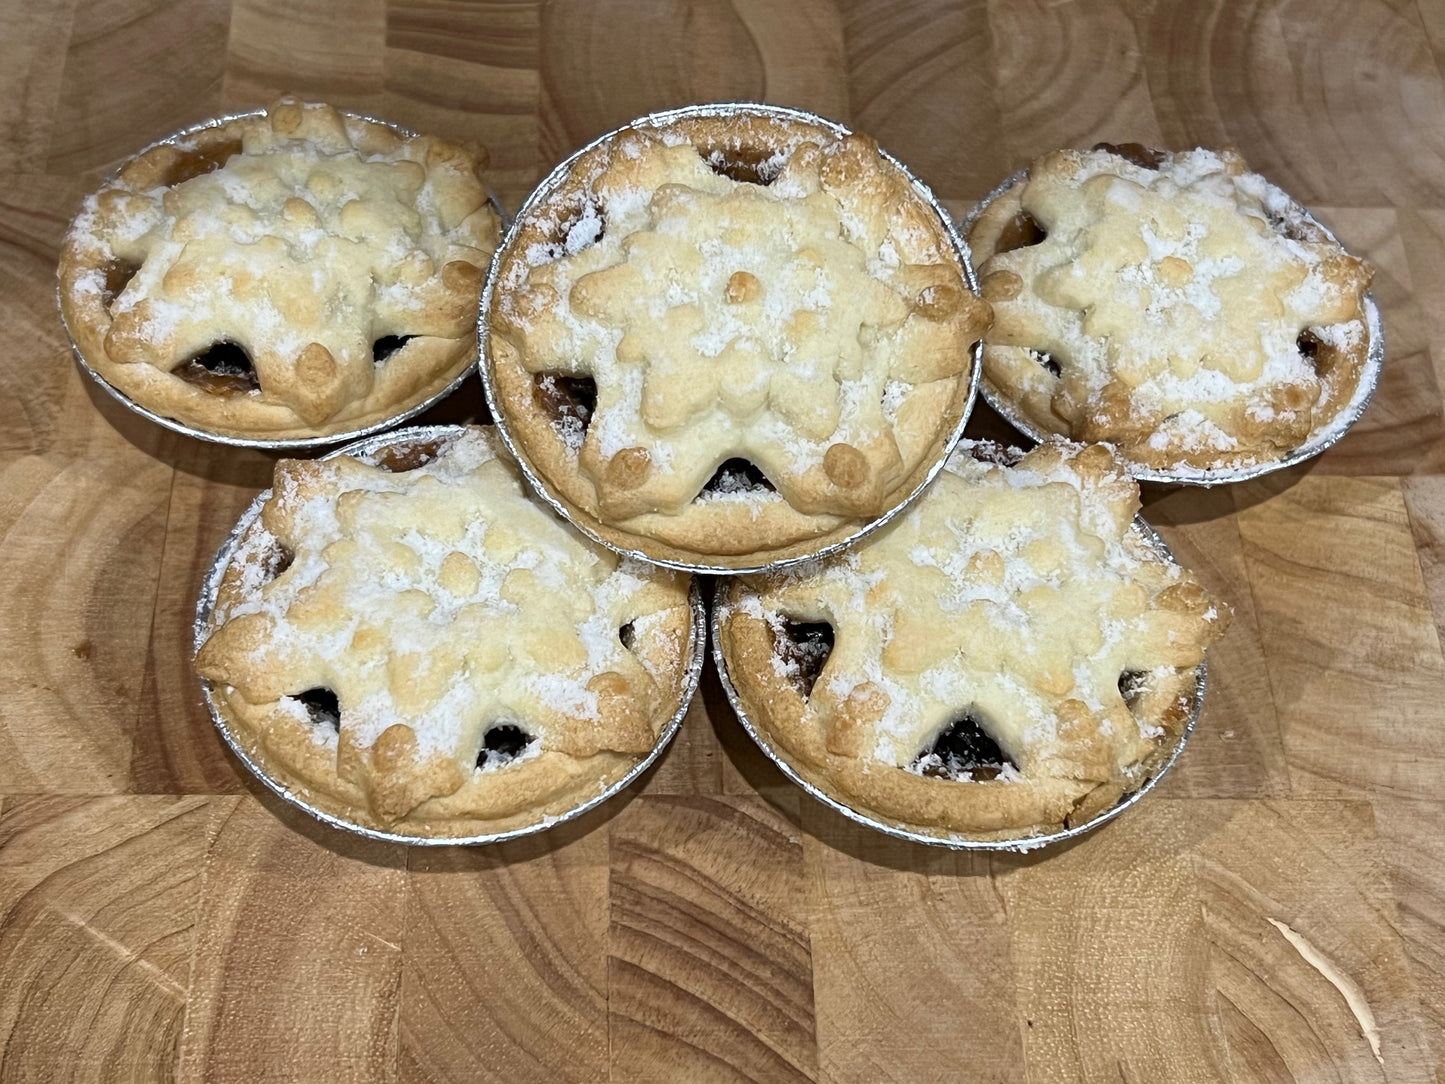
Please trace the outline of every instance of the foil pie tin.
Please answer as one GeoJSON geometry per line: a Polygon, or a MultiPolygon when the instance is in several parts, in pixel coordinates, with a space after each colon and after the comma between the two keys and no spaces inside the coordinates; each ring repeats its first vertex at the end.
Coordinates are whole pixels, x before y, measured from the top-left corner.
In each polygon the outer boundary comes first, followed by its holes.
{"type": "MultiPolygon", "coordinates": [[[[959,834],[931,834],[857,810],[804,777],[751,719],[730,676],[721,645],[721,624],[728,581],[720,580],[715,585],[710,626],[711,651],[725,694],[743,729],[763,753],[795,784],[817,801],[850,820],[897,839],[956,850],[1024,853],[1083,835],[1119,816],[1150,792],[1178,760],[1198,722],[1204,703],[1207,680],[1207,663],[1202,661],[1195,670],[1195,687],[1190,714],[1175,743],[1138,789],[1122,797],[1115,805],[1083,824],[1047,833],[1010,839],[975,839],[959,834]]],[[[1173,555],[1159,533],[1140,516],[1135,516],[1134,529],[1158,554],[1172,561],[1173,555]]]]}
{"type": "MultiPolygon", "coordinates": [[[[231,446],[282,451],[311,449],[340,444],[394,428],[433,407],[456,391],[477,369],[475,360],[444,387],[428,398],[391,417],[349,430],[324,436],[275,439],[226,435],[195,427],[146,408],[108,381],[85,357],[67,323],[57,287],[57,307],[60,311],[60,319],[78,366],[116,401],[131,411],[168,430],[206,442],[231,446]]],[[[183,128],[136,151],[128,161],[161,146],[171,145],[180,148],[191,136],[244,119],[263,116],[266,109],[255,109],[221,115],[183,128]]],[[[406,138],[418,136],[414,130],[366,114],[337,109],[342,116],[381,125],[406,138]]],[[[510,220],[493,192],[488,188],[488,201],[499,218],[503,235],[509,230],[510,220]]],[[[102,188],[116,179],[123,164],[101,181],[102,188]]]]}
{"type": "MultiPolygon", "coordinates": [[[[645,115],[590,141],[554,168],[527,197],[495,253],[483,290],[478,323],[479,371],[488,407],[501,437],[539,498],[589,538],[622,555],[648,563],[692,573],[725,576],[771,571],[836,554],[887,523],[914,502],[936,478],[964,431],[977,394],[982,367],[982,343],[975,343],[971,351],[972,367],[966,396],[958,421],[947,436],[937,461],[902,501],[848,535],[812,552],[746,566],[713,565],[706,562],[663,559],[605,538],[585,522],[543,481],[508,428],[495,385],[490,346],[491,312],[502,259],[515,246],[520,227],[532,211],[568,177],[575,162],[590,151],[632,129],[661,129],[679,120],[698,117],[759,116],[820,126],[840,137],[852,134],[852,129],[811,112],[762,103],[728,102],[689,106],[645,115]]],[[[880,155],[906,178],[917,195],[933,211],[948,240],[967,285],[976,294],[979,288],[968,247],[953,220],[931,191],[907,166],[881,147],[880,155]]]]}
{"type": "MultiPolygon", "coordinates": [[[[1247,481],[1302,463],[1326,451],[1344,437],[1365,412],[1376,391],[1383,366],[1385,344],[1381,316],[1372,294],[1366,294],[1362,306],[1369,342],[1366,359],[1353,396],[1328,425],[1315,429],[1306,441],[1276,459],[1233,468],[1208,469],[1183,468],[1165,472],[1130,462],[1121,453],[1120,462],[1136,481],[1166,484],[1210,487],[1247,481]]],[[[990,407],[1021,433],[1039,444],[1058,435],[1038,427],[980,372],[980,392],[990,407]]],[[[968,238],[977,219],[992,202],[1029,175],[1027,167],[1010,176],[986,195],[958,224],[963,237],[968,238]]],[[[1291,198],[1290,213],[1338,245],[1338,238],[1302,206],[1291,198]]]]}
{"type": "MultiPolygon", "coordinates": [[[[619,779],[576,806],[529,825],[494,833],[465,836],[419,836],[364,827],[310,803],[306,798],[268,774],[232,732],[217,703],[212,681],[198,677],[204,703],[221,738],[240,762],[275,795],[336,829],[376,840],[422,846],[490,844],[537,833],[555,825],[575,820],[626,789],[662,754],[676,734],[696,692],[705,660],[706,606],[696,579],[690,585],[691,626],[687,648],[689,663],[684,679],[679,707],[662,728],[652,749],[619,779]]],[[[193,625],[193,655],[198,652],[213,631],[211,622],[222,578],[233,556],[273,492],[269,488],[258,495],[244,511],[222,545],[203,582],[193,625]]],[[[349,454],[374,465],[384,453],[450,439],[464,430],[463,426],[444,425],[408,428],[369,437],[320,456],[323,460],[349,454]]]]}

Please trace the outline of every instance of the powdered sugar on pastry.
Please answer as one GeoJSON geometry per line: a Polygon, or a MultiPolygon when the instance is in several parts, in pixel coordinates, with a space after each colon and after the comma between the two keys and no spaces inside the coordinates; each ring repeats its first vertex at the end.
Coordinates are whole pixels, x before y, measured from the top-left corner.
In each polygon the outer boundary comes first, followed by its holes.
{"type": "MultiPolygon", "coordinates": [[[[868,140],[804,129],[749,166],[748,180],[728,175],[728,156],[666,128],[625,132],[578,163],[576,175],[528,212],[514,256],[503,259],[496,288],[493,347],[504,388],[508,416],[529,411],[530,379],[559,372],[595,380],[597,409],[579,447],[562,416],[552,422],[567,497],[608,524],[640,524],[643,517],[684,516],[721,463],[739,456],[758,466],[776,490],[752,499],[785,502],[805,514],[874,516],[935,445],[944,420],[938,386],[967,376],[970,346],[986,324],[986,308],[967,290],[943,232],[918,221],[930,213],[868,140]]],[[[543,433],[524,425],[520,432],[534,462],[547,462],[543,433]]]]}
{"type": "Polygon", "coordinates": [[[428,137],[404,137],[376,123],[345,117],[329,106],[282,101],[260,116],[232,120],[177,144],[161,144],[134,159],[87,201],[67,236],[61,267],[65,314],[91,365],[143,405],[205,428],[268,431],[343,421],[415,393],[468,358],[483,270],[498,239],[498,224],[477,171],[483,163],[470,150],[428,137]],[[254,387],[230,396],[186,382],[186,364],[222,342],[243,349],[254,369],[254,387]],[[373,344],[388,337],[420,340],[403,356],[380,361],[373,344]],[[106,277],[123,268],[131,275],[108,286],[106,277]]]}
{"type": "Polygon", "coordinates": [[[1349,403],[1364,356],[1362,300],[1371,272],[1296,212],[1285,195],[1246,169],[1238,155],[1201,150],[1162,156],[1154,169],[1105,150],[1048,154],[981,214],[971,231],[986,295],[996,307],[996,322],[985,343],[985,370],[991,382],[1040,426],[1087,440],[1111,440],[1129,458],[1158,468],[1242,466],[1295,447],[1349,403]],[[1010,238],[1011,221],[1036,222],[1043,238],[1010,238]],[[1046,354],[1057,375],[1035,362],[1046,354]],[[1313,329],[1330,329],[1310,340],[1301,336],[1313,329]]]}
{"type": "MultiPolygon", "coordinates": [[[[893,815],[908,818],[906,793],[921,794],[913,783],[858,783],[858,772],[939,768],[927,759],[938,736],[966,715],[998,746],[1012,767],[985,785],[1018,791],[998,800],[1049,821],[1062,819],[1097,786],[1135,790],[1145,769],[1187,715],[1195,668],[1229,617],[1188,572],[1160,556],[1133,527],[1139,493],[1105,446],[1046,443],[1009,467],[974,457],[975,446],[964,441],[921,501],[856,549],[790,574],[744,578],[731,597],[737,616],[761,618],[775,640],[790,621],[827,622],[836,641],[796,721],[788,709],[771,710],[777,737],[790,752],[833,776],[841,787],[862,786],[865,805],[894,802],[893,815]]],[[[941,781],[918,784],[946,789],[918,802],[945,807],[954,800],[941,781]]],[[[969,799],[958,794],[956,827],[966,827],[969,799]]],[[[731,653],[728,673],[740,681],[731,653]]]]}
{"type": "MultiPolygon", "coordinates": [[[[394,817],[461,786],[475,769],[489,727],[513,725],[544,752],[589,756],[603,750],[641,754],[651,747],[672,695],[665,672],[683,646],[646,620],[687,606],[685,579],[625,561],[582,538],[529,498],[514,466],[499,454],[491,430],[471,429],[454,438],[429,464],[397,474],[344,457],[318,461],[282,461],[273,494],[239,550],[215,610],[215,631],[198,656],[197,669],[253,705],[276,704],[296,718],[295,698],[314,688],[330,690],[339,702],[338,772],[357,759],[356,774],[375,793],[388,794],[387,779],[401,778],[403,798],[382,797],[378,812],[394,817]],[[283,571],[275,554],[292,555],[283,571]]],[[[332,730],[312,727],[315,742],[336,744],[332,730]]]]}

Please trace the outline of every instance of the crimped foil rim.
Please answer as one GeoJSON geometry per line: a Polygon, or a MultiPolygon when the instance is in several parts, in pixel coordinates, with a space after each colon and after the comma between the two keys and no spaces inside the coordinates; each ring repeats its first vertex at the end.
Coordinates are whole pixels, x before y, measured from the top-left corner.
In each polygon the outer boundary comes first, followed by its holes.
{"type": "MultiPolygon", "coordinates": [[[[417,836],[365,827],[317,807],[268,774],[233,735],[216,702],[211,681],[197,675],[203,699],[213,723],[228,748],[255,777],[278,797],[334,828],[375,840],[421,846],[476,845],[496,843],[530,835],[578,818],[624,790],[649,768],[675,737],[695,695],[705,662],[706,607],[697,579],[690,583],[689,600],[692,616],[687,649],[690,661],[683,683],[679,708],[660,731],[653,748],[617,781],[573,808],[530,825],[505,831],[467,836],[417,836]]],[[[273,492],[269,487],[254,498],[225,539],[204,579],[198,600],[193,625],[192,661],[213,630],[210,624],[221,580],[238,546],[273,492]]],[[[468,427],[457,425],[415,427],[374,435],[318,457],[326,460],[345,455],[367,455],[392,445],[445,439],[457,436],[468,427]]]]}
{"type": "MultiPolygon", "coordinates": [[[[131,411],[168,430],[206,442],[229,446],[281,451],[320,448],[355,440],[394,428],[435,406],[456,391],[478,368],[475,360],[443,388],[427,399],[390,418],[351,430],[325,436],[276,439],[224,435],[197,428],[154,411],[138,403],[110,382],[85,358],[66,320],[57,282],[56,301],[61,323],[78,366],[116,401],[131,411]]],[[[174,145],[191,136],[241,120],[263,116],[269,111],[265,107],[220,115],[182,128],[147,145],[129,156],[100,182],[99,189],[111,183],[126,163],[160,146],[174,145]]],[[[343,116],[380,125],[408,138],[416,137],[419,133],[407,127],[363,113],[336,109],[343,116]]],[[[510,230],[511,222],[491,188],[486,186],[488,201],[499,217],[503,236],[510,230]]]]}
{"type": "MultiPolygon", "coordinates": [[[[751,115],[798,121],[827,128],[840,137],[853,133],[849,127],[809,111],[762,103],[721,102],[688,106],[647,114],[591,140],[557,165],[526,198],[494,254],[482,292],[478,323],[478,371],[490,413],[501,437],[537,496],[587,537],[621,555],[650,564],[696,574],[728,576],[768,572],[837,554],[882,527],[917,500],[936,478],[962,436],[976,400],[982,377],[982,342],[976,343],[969,352],[972,363],[967,395],[957,423],[945,439],[940,458],[900,503],[845,537],[822,548],[804,554],[745,566],[718,565],[660,558],[604,538],[589,525],[578,520],[560,497],[554,494],[529,461],[508,428],[495,387],[490,347],[491,310],[503,255],[511,248],[526,216],[564,180],[575,162],[593,149],[633,128],[658,128],[679,119],[695,117],[751,115]]],[[[880,146],[879,154],[902,174],[937,217],[969,287],[977,294],[979,287],[968,247],[955,221],[932,192],[905,164],[880,146]]]]}
{"type": "MultiPolygon", "coordinates": [[[[1118,457],[1120,464],[1136,481],[1207,488],[1252,480],[1314,458],[1338,443],[1361,418],[1377,390],[1383,366],[1385,343],[1381,317],[1372,293],[1365,293],[1362,305],[1370,345],[1354,394],[1329,424],[1311,434],[1304,442],[1278,459],[1260,462],[1245,467],[1207,470],[1160,471],[1130,462],[1122,452],[1118,457]]],[[[1061,435],[1040,429],[995,388],[982,372],[979,381],[980,393],[991,408],[1022,434],[1039,444],[1061,435]]],[[[1027,166],[996,186],[967,213],[958,226],[965,239],[987,206],[1029,175],[1027,166]]],[[[1316,228],[1336,244],[1340,244],[1336,235],[1286,192],[1291,212],[1316,228]]]]}
{"type": "MultiPolygon", "coordinates": [[[[1115,805],[1081,825],[1035,836],[997,840],[979,840],[957,835],[942,836],[916,832],[866,814],[837,799],[803,777],[768,740],[751,720],[731,679],[721,647],[720,626],[723,613],[723,593],[729,585],[721,579],[714,586],[710,623],[711,652],[723,689],[740,725],[763,753],[791,781],[816,800],[854,822],[898,839],[961,851],[994,851],[1024,853],[1075,838],[1116,818],[1150,792],[1175,764],[1196,727],[1203,709],[1207,683],[1207,661],[1202,661],[1195,669],[1195,691],[1190,716],[1171,751],[1138,789],[1120,799],[1115,805]]],[[[1173,554],[1160,535],[1140,514],[1135,516],[1133,528],[1155,551],[1174,564],[1173,554]]]]}

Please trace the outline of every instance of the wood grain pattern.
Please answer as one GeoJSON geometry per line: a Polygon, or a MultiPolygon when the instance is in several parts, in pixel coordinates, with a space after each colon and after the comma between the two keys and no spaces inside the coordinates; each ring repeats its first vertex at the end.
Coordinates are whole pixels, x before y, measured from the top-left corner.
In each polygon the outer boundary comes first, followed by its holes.
{"type": "Polygon", "coordinates": [[[604,828],[555,847],[526,840],[479,852],[453,848],[411,856],[409,867],[400,1027],[400,1078],[407,1081],[544,1080],[585,1082],[605,1079],[608,1072],[608,832],[604,828]]]}
{"type": "Polygon", "coordinates": [[[1158,528],[1179,561],[1195,571],[1209,590],[1232,605],[1233,617],[1228,635],[1211,651],[1206,713],[1190,743],[1191,771],[1172,774],[1161,783],[1161,794],[1195,797],[1277,797],[1290,793],[1289,774],[1264,651],[1264,640],[1252,592],[1232,495],[1224,489],[1203,493],[1179,487],[1171,491],[1146,493],[1144,516],[1158,528]]]}
{"type": "Polygon", "coordinates": [[[813,802],[804,808],[818,1035],[824,1079],[890,1081],[945,1079],[950,1074],[977,1081],[1024,1081],[1022,1029],[1012,1003],[1015,978],[1010,954],[1008,917],[987,856],[915,849],[860,826],[813,802]]]}
{"type": "Polygon", "coordinates": [[[1425,1064],[1441,1065],[1445,1052],[1445,892],[1432,873],[1445,859],[1445,802],[1421,802],[1388,799],[1372,802],[1377,833],[1391,875],[1390,886],[1405,954],[1418,996],[1420,1037],[1429,1048],[1425,1064]]]}
{"type": "Polygon", "coordinates": [[[0,1033],[6,1034],[4,1079],[160,1079],[172,1068],[187,1004],[195,916],[204,859],[215,827],[217,810],[204,798],[40,796],[7,800],[0,814],[0,982],[0,1033]]]}
{"type": "MultiPolygon", "coordinates": [[[[1352,794],[1364,779],[1377,791],[1404,797],[1436,797],[1445,761],[1445,727],[1441,726],[1441,705],[1445,703],[1445,667],[1399,484],[1394,480],[1308,477],[1267,501],[1242,509],[1238,517],[1255,598],[1261,610],[1261,631],[1271,646],[1266,655],[1294,793],[1352,794]],[[1379,713],[1389,716],[1390,726],[1368,725],[1379,713]],[[1341,617],[1325,622],[1311,615],[1334,612],[1341,617]]],[[[1237,487],[1236,501],[1248,502],[1272,484],[1268,480],[1237,487]]]]}
{"type": "Polygon", "coordinates": [[[810,1080],[816,1076],[812,971],[803,891],[802,846],[795,829],[760,799],[643,797],[623,811],[611,825],[609,1020],[612,1077],[621,1080],[810,1080]]]}
{"type": "Polygon", "coordinates": [[[1164,137],[1171,146],[1234,144],[1255,167],[1307,204],[1437,206],[1445,201],[1445,131],[1416,129],[1419,121],[1445,108],[1445,92],[1415,5],[1387,0],[1338,0],[1313,6],[1307,14],[1270,1],[1170,0],[1145,7],[1139,32],[1150,92],[1164,137]]]}
{"type": "Polygon", "coordinates": [[[996,76],[994,92],[1001,115],[1002,134],[1009,153],[1008,169],[1020,169],[1041,152],[1058,147],[1089,146],[1098,141],[1133,141],[1151,145],[1168,145],[1154,112],[1144,55],[1139,45],[1140,31],[1130,13],[1131,5],[1114,0],[1086,0],[1081,5],[994,2],[988,6],[996,76]]]}
{"type": "MultiPolygon", "coordinates": [[[[475,0],[105,0],[47,0],[0,9],[0,678],[0,1080],[544,1081],[1213,1081],[1445,1083],[1445,5],[1429,0],[925,0],[475,0]],[[119,158],[182,124],[263,103],[291,91],[489,148],[493,189],[512,211],[552,164],[598,133],[649,110],[742,96],[799,105],[859,126],[916,168],[955,215],[1040,152],[1100,140],[1234,145],[1373,263],[1389,349],[1382,387],[1361,425],[1320,460],[1244,487],[1146,491],[1145,513],[1236,616],[1211,658],[1210,701],[1180,765],[1140,807],[1071,846],[1024,856],[967,856],[912,846],[857,827],[802,795],[745,737],[710,666],[676,743],[627,794],[580,821],[498,849],[403,849],[336,833],[273,799],[224,750],[201,707],[187,655],[197,586],[238,513],[268,481],[273,458],[177,438],[128,413],[77,372],[54,307],[55,250],[81,198],[119,158]]],[[[486,417],[475,379],[424,420],[486,417]]],[[[969,434],[1010,439],[1008,426],[980,405],[969,434]]]]}
{"type": "Polygon", "coordinates": [[[1128,834],[1101,831],[1046,860],[999,860],[1000,867],[1014,866],[999,883],[1009,913],[1017,1011],[1024,1015],[1024,1053],[1031,1080],[1229,1080],[1220,1066],[1205,999],[1208,946],[1189,851],[1219,820],[1191,818],[1192,803],[1173,801],[1138,806],[1128,834]]]}
{"type": "MultiPolygon", "coordinates": [[[[1215,988],[1267,1038],[1250,1043],[1274,1048],[1294,1079],[1425,1080],[1423,1054],[1415,993],[1405,962],[1371,810],[1366,803],[1293,801],[1226,808],[1223,827],[1194,849],[1194,863],[1215,988]],[[1380,1058],[1342,990],[1345,983],[1359,987],[1378,1033],[1380,1058]],[[1328,975],[1306,953],[1327,961],[1328,975]],[[1372,921],[1383,912],[1387,922],[1372,921]]],[[[1231,1062],[1240,1060],[1244,1043],[1237,1037],[1227,1044],[1231,1062]]]]}
{"type": "Polygon", "coordinates": [[[528,1],[476,3],[443,0],[433,3],[408,5],[388,12],[385,63],[385,114],[408,126],[462,140],[480,140],[489,151],[492,189],[508,209],[517,209],[546,165],[539,153],[539,4],[528,1]]]}
{"type": "Polygon", "coordinates": [[[222,1081],[291,1076],[300,1070],[343,1083],[395,1079],[405,888],[405,848],[335,834],[268,796],[264,804],[249,797],[229,799],[230,809],[208,853],[196,922],[194,962],[178,1064],[183,1077],[222,1081]]]}
{"type": "Polygon", "coordinates": [[[1413,281],[1413,270],[1406,253],[1402,216],[1393,210],[1323,208],[1319,217],[1352,249],[1368,259],[1375,270],[1372,292],[1380,306],[1391,363],[1386,369],[1368,413],[1346,440],[1321,457],[1315,469],[1322,472],[1358,474],[1406,474],[1445,468],[1445,428],[1440,409],[1440,387],[1430,351],[1428,324],[1413,281]]]}
{"type": "Polygon", "coordinates": [[[902,6],[882,0],[846,0],[841,4],[854,123],[907,163],[943,198],[979,199],[1009,172],[1003,158],[1001,119],[991,91],[990,35],[986,13],[981,5],[930,1],[902,6]]]}
{"type": "Polygon", "coordinates": [[[258,452],[223,449],[196,441],[179,441],[160,565],[160,582],[176,587],[157,596],[129,768],[131,790],[140,793],[225,793],[242,791],[242,768],[226,752],[206,710],[188,662],[194,642],[195,603],[220,543],[258,492],[270,487],[275,457],[258,452]]]}
{"type": "Polygon", "coordinates": [[[77,4],[64,57],[60,93],[50,126],[51,138],[47,170],[68,174],[110,165],[141,147],[183,126],[217,114],[226,57],[229,5],[221,0],[191,4],[180,0],[117,0],[104,4],[77,4]],[[124,65],[116,65],[117,55],[125,58],[124,65]]]}

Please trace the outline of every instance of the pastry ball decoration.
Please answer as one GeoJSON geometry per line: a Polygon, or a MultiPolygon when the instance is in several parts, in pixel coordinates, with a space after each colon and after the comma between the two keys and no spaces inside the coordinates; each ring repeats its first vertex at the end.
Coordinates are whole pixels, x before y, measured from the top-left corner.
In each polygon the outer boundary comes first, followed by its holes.
{"type": "Polygon", "coordinates": [[[272,779],[312,808],[355,825],[403,836],[472,837],[540,825],[596,797],[650,754],[691,693],[696,676],[688,577],[621,558],[582,537],[533,499],[490,428],[456,429],[425,463],[348,457],[278,463],[275,485],[225,568],[196,662],[227,735],[272,779]]]}

